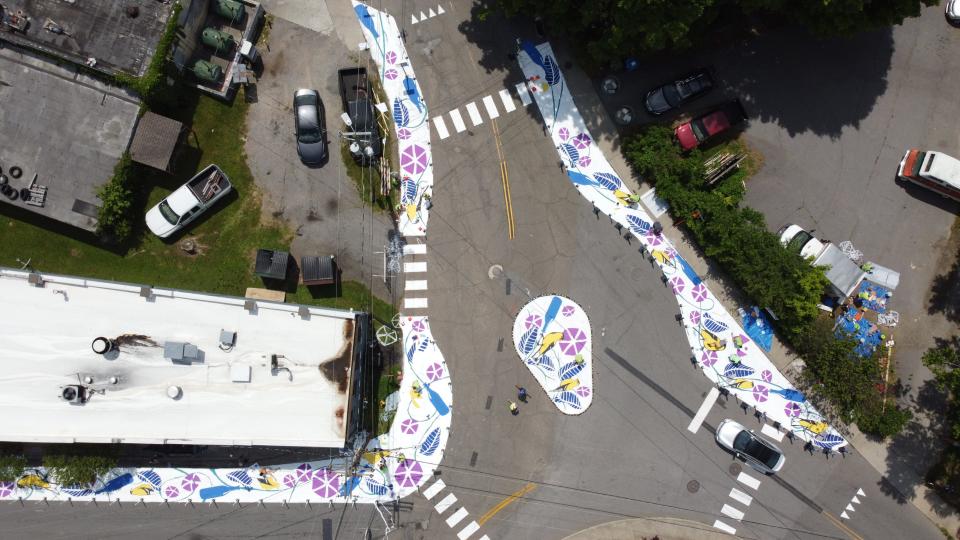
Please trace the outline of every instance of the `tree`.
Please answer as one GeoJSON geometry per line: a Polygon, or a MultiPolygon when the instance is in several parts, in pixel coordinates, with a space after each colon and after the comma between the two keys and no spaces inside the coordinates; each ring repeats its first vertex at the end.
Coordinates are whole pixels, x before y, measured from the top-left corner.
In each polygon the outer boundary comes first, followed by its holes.
{"type": "Polygon", "coordinates": [[[936,5],[939,0],[826,0],[806,1],[784,0],[739,0],[742,9],[746,11],[764,11],[781,15],[801,23],[814,33],[821,36],[850,35],[863,31],[901,24],[906,17],[919,17],[922,7],[936,5]]]}
{"type": "Polygon", "coordinates": [[[960,440],[960,388],[960,349],[960,338],[956,337],[949,340],[938,340],[938,345],[925,352],[922,358],[923,363],[931,370],[939,387],[948,394],[948,420],[952,437],[956,440],[960,440]]]}

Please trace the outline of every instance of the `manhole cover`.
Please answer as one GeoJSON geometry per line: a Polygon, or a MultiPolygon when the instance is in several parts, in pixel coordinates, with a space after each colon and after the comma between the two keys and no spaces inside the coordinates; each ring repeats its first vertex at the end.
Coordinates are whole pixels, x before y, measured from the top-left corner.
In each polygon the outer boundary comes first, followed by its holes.
{"type": "Polygon", "coordinates": [[[495,279],[499,277],[503,274],[503,269],[502,265],[496,264],[490,266],[488,270],[488,276],[490,280],[495,279]]]}
{"type": "Polygon", "coordinates": [[[730,464],[729,469],[730,474],[735,476],[740,474],[742,472],[743,468],[741,464],[736,462],[730,464]]]}
{"type": "Polygon", "coordinates": [[[692,480],[687,483],[687,489],[690,493],[694,493],[698,492],[700,488],[700,484],[697,480],[692,480]]]}

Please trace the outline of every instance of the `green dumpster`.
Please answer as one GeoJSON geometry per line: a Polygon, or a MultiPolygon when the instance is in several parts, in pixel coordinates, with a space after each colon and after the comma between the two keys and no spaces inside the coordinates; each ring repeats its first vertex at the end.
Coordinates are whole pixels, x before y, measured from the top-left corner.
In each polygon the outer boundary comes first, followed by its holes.
{"type": "Polygon", "coordinates": [[[235,0],[214,0],[211,5],[212,11],[216,14],[235,22],[242,20],[244,15],[244,9],[242,3],[235,0]]]}
{"type": "Polygon", "coordinates": [[[218,51],[225,51],[232,50],[235,44],[233,36],[227,32],[208,27],[203,30],[201,36],[201,40],[204,44],[217,50],[218,51]]]}
{"type": "Polygon", "coordinates": [[[203,60],[198,60],[193,66],[192,70],[197,77],[201,80],[210,83],[217,83],[223,78],[223,71],[221,67],[213,63],[203,60]]]}

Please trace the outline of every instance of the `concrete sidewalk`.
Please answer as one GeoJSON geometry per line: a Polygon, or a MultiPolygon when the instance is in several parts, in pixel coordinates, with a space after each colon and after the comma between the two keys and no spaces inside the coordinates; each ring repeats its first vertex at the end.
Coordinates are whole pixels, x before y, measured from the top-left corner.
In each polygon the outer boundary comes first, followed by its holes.
{"type": "Polygon", "coordinates": [[[671,518],[650,518],[648,519],[629,519],[605,523],[581,531],[567,537],[566,540],[651,540],[655,538],[661,540],[728,540],[732,536],[719,532],[711,526],[693,521],[671,518]]]}

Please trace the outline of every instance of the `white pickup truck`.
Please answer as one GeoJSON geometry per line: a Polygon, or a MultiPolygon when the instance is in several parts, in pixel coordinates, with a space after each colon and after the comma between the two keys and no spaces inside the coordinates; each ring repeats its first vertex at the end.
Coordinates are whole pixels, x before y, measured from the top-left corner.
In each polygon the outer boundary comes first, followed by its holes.
{"type": "Polygon", "coordinates": [[[231,191],[232,186],[226,174],[216,164],[211,164],[180,187],[147,212],[145,218],[148,228],[156,235],[161,238],[167,238],[184,227],[213,205],[221,198],[231,191]]]}
{"type": "Polygon", "coordinates": [[[832,294],[841,298],[846,298],[853,293],[867,274],[841,250],[829,241],[821,241],[799,226],[794,224],[787,224],[778,233],[782,244],[789,250],[798,254],[805,259],[812,259],[812,266],[830,266],[825,274],[830,284],[832,294]]]}

